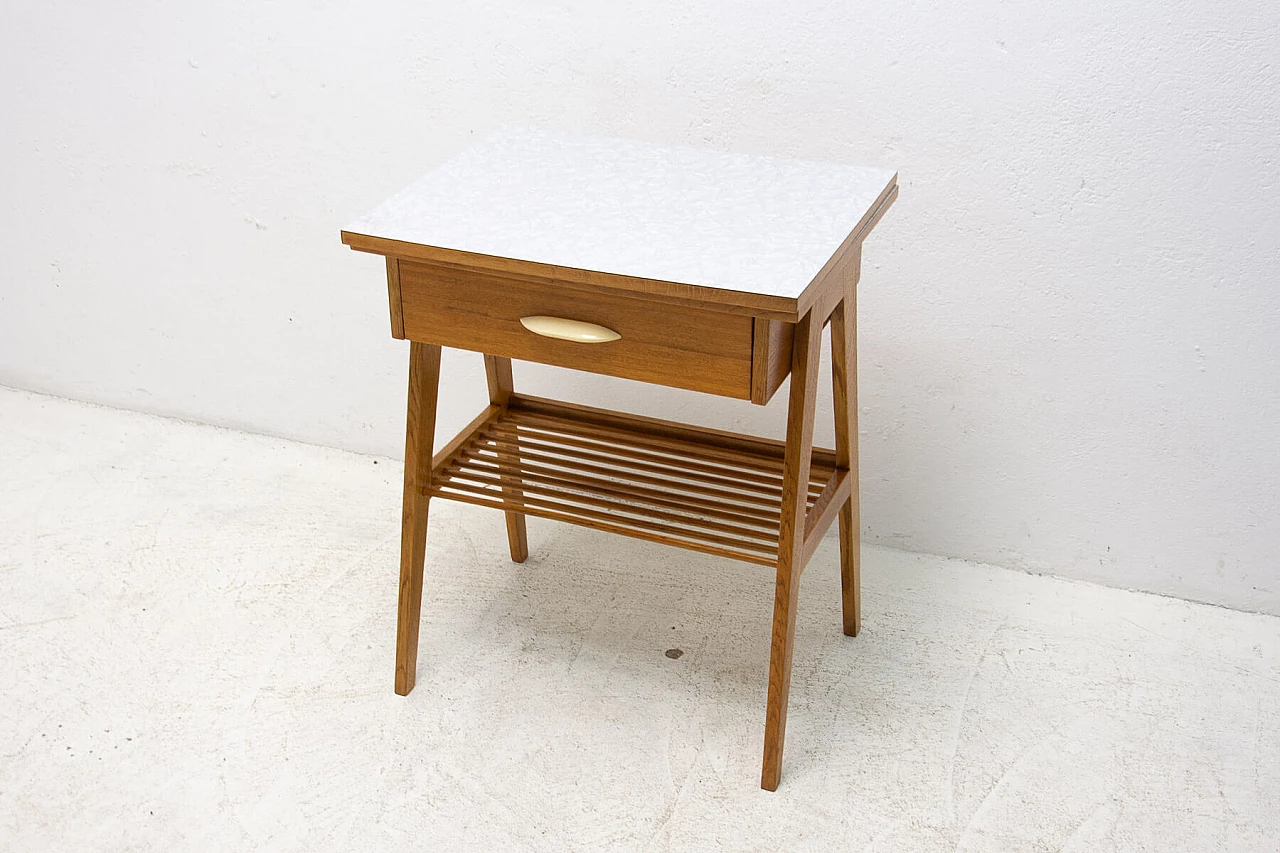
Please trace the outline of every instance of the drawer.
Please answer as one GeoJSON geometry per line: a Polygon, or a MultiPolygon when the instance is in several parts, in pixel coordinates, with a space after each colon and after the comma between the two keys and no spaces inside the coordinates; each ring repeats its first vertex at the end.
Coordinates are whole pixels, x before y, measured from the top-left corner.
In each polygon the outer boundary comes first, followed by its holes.
{"type": "Polygon", "coordinates": [[[401,260],[397,262],[403,336],[412,340],[743,399],[752,399],[752,367],[755,354],[755,318],[671,303],[464,268],[401,260]],[[597,325],[616,332],[620,338],[605,342],[584,342],[543,336],[527,329],[520,320],[531,317],[553,317],[597,325]]]}

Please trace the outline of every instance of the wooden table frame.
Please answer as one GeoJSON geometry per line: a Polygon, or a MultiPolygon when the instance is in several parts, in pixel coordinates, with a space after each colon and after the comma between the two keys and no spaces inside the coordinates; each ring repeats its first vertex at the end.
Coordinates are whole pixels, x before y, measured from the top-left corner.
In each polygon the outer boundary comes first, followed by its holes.
{"type": "Polygon", "coordinates": [[[844,253],[841,281],[822,289],[794,325],[786,439],[780,442],[515,394],[510,358],[484,355],[491,404],[433,457],[441,346],[410,340],[409,376],[395,680],[396,693],[409,694],[415,683],[429,501],[434,496],[499,508],[505,515],[511,558],[520,563],[527,557],[526,513],[776,567],[776,576],[761,787],[775,791],[780,779],[796,621],[798,579],[827,529],[838,517],[843,632],[855,637],[860,629],[856,296],[861,257],[860,239],[844,253]],[[836,447],[832,450],[812,447],[822,329],[830,324],[836,447]],[[695,531],[680,527],[664,509],[662,460],[680,459],[688,478],[679,502],[695,502],[706,521],[695,531]],[[600,450],[606,448],[632,458],[643,472],[620,484],[601,475],[600,450]],[[620,520],[616,509],[637,495],[649,505],[643,517],[620,520]],[[574,461],[570,470],[538,464],[551,452],[574,461]],[[589,506],[570,507],[556,497],[587,492],[589,506]],[[730,489],[726,470],[743,483],[730,489]]]}
{"type": "Polygon", "coordinates": [[[898,197],[897,174],[875,167],[800,162],[556,133],[540,129],[506,128],[479,142],[343,229],[342,241],[353,249],[385,257],[392,336],[411,342],[395,683],[402,696],[415,685],[429,503],[440,497],[503,511],[511,558],[527,559],[526,516],[533,515],[774,568],[775,588],[761,786],[774,791],[780,781],[800,576],[830,526],[838,519],[843,631],[855,637],[860,628],[856,301],[864,241],[898,197]],[[515,393],[512,358],[765,404],[791,376],[785,440],[749,436],[515,393]],[[442,346],[484,354],[490,402],[469,425],[432,455],[442,346]],[[814,448],[813,437],[822,333],[830,325],[836,447],[814,448]]]}

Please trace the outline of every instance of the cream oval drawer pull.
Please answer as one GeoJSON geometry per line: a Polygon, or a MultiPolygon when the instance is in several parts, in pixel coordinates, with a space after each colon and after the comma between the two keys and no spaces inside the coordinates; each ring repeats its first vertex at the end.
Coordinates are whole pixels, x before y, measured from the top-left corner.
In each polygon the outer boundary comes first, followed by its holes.
{"type": "Polygon", "coordinates": [[[615,331],[602,326],[590,323],[549,316],[529,316],[520,319],[521,324],[529,331],[542,336],[562,340],[586,343],[602,343],[621,339],[621,335],[615,331]]]}

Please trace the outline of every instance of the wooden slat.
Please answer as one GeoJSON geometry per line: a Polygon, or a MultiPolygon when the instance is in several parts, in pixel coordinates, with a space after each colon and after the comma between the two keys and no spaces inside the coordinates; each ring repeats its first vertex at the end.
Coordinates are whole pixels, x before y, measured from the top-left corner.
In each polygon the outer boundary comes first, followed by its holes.
{"type": "MultiPolygon", "coordinates": [[[[520,510],[526,514],[574,524],[589,528],[716,555],[761,565],[772,566],[775,562],[775,555],[769,554],[741,551],[716,546],[694,539],[684,539],[580,516],[570,513],[559,512],[541,507],[519,506],[520,510]]],[[[464,493],[454,493],[436,490],[434,496],[497,509],[504,509],[506,505],[497,497],[492,498],[464,493]]]]}
{"type": "MultiPolygon", "coordinates": [[[[777,513],[764,508],[769,501],[761,501],[762,506],[726,503],[695,494],[651,487],[633,482],[619,483],[615,480],[587,476],[575,470],[557,470],[517,461],[509,465],[504,459],[502,468],[509,467],[531,482],[538,482],[578,489],[591,490],[661,506],[684,509],[734,521],[765,527],[777,531],[779,521],[777,513]]],[[[483,457],[476,452],[466,458],[452,464],[448,467],[493,466],[492,457],[483,457]]]]}
{"type": "MultiPolygon", "coordinates": [[[[673,510],[649,506],[630,499],[623,499],[597,491],[572,490],[531,482],[523,489],[523,497],[511,499],[512,504],[550,500],[609,510],[615,515],[619,513],[642,516],[657,522],[664,522],[717,533],[725,533],[754,540],[776,543],[776,534],[765,530],[728,523],[673,510]]],[[[520,480],[505,467],[484,471],[476,466],[456,465],[446,469],[450,487],[460,487],[460,481],[468,481],[486,486],[503,487],[520,480]]],[[[728,537],[722,544],[734,544],[738,539],[728,537]]]]}
{"type": "Polygon", "coordinates": [[[700,451],[691,446],[686,454],[676,453],[668,449],[653,449],[642,442],[631,442],[613,437],[575,433],[563,427],[558,428],[543,424],[534,425],[523,420],[516,423],[499,425],[496,429],[513,433],[519,428],[520,435],[534,441],[549,441],[590,451],[625,455],[630,458],[642,461],[670,464],[674,461],[686,468],[714,473],[723,473],[727,471],[746,476],[755,481],[767,483],[781,483],[781,475],[742,463],[729,463],[701,455],[700,451]]]}
{"type": "MultiPolygon", "coordinates": [[[[616,468],[585,463],[577,463],[557,457],[538,454],[526,450],[521,456],[521,465],[527,470],[543,472],[555,476],[572,475],[597,475],[614,481],[625,479],[628,485],[635,483],[659,488],[668,493],[706,498],[720,501],[725,505],[737,507],[756,507],[766,509],[772,517],[777,517],[778,495],[740,492],[695,482],[674,481],[670,478],[620,471],[616,468]]],[[[473,452],[469,446],[459,457],[465,456],[473,452]]]]}
{"type": "MultiPolygon", "coordinates": [[[[633,458],[635,454],[623,445],[616,446],[617,453],[604,453],[581,448],[581,443],[557,436],[530,434],[523,431],[517,433],[500,424],[484,433],[490,437],[503,437],[509,440],[518,437],[522,452],[540,454],[545,458],[548,454],[639,471],[650,472],[683,479],[688,479],[766,494],[781,494],[781,478],[767,478],[758,472],[718,468],[693,460],[672,456],[658,457],[657,461],[633,458]]],[[[821,484],[812,484],[812,490],[815,494],[821,491],[821,484]]]]}
{"type": "MultiPolygon", "coordinates": [[[[569,419],[577,423],[589,424],[618,430],[625,434],[635,433],[654,438],[659,437],[693,443],[704,447],[737,450],[767,458],[784,458],[786,442],[631,414],[627,414],[575,404],[520,394],[513,394],[509,406],[515,418],[519,419],[525,412],[569,419]]],[[[814,447],[812,459],[813,463],[830,468],[835,466],[835,451],[814,447]]]]}
{"type": "Polygon", "coordinates": [[[749,449],[722,447],[685,436],[669,436],[636,430],[626,425],[613,425],[593,421],[578,421],[576,417],[552,416],[536,413],[529,413],[517,408],[513,417],[516,424],[522,426],[553,428],[568,425],[578,434],[602,439],[615,438],[633,445],[702,458],[767,471],[772,470],[781,471],[780,458],[771,452],[761,452],[749,449]]]}
{"type": "Polygon", "coordinates": [[[491,404],[483,410],[465,427],[438,452],[432,457],[431,464],[433,472],[441,467],[458,452],[460,448],[472,441],[489,423],[495,420],[504,413],[500,406],[491,404]]]}
{"type": "Polygon", "coordinates": [[[663,535],[675,540],[686,536],[689,540],[759,553],[763,556],[773,556],[770,552],[750,540],[714,534],[699,530],[688,529],[645,519],[621,516],[616,511],[604,511],[552,499],[525,495],[519,503],[504,499],[501,492],[481,486],[472,485],[456,480],[450,480],[433,487],[433,494],[442,497],[469,495],[494,499],[499,508],[512,507],[531,514],[541,510],[558,513],[576,520],[590,520],[663,535]]]}
{"type": "MultiPolygon", "coordinates": [[[[681,501],[728,507],[733,511],[770,520],[776,527],[779,493],[766,491],[738,491],[715,484],[709,485],[692,477],[681,479],[647,474],[540,453],[526,444],[519,454],[506,454],[513,468],[554,477],[567,477],[580,483],[590,482],[648,492],[653,495],[666,495],[681,501]]],[[[455,460],[476,461],[482,464],[493,464],[495,454],[494,439],[486,433],[455,456],[455,460]]],[[[814,490],[806,498],[810,506],[820,498],[821,487],[815,483],[814,490]]]]}
{"type": "MultiPolygon", "coordinates": [[[[745,442],[741,447],[724,447],[719,441],[734,434],[707,429],[708,436],[695,432],[684,436],[678,435],[670,436],[645,429],[633,430],[630,425],[601,423],[594,420],[581,421],[572,413],[560,416],[531,412],[519,407],[512,411],[510,420],[518,426],[568,427],[574,434],[599,440],[619,439],[625,443],[665,453],[716,461],[753,470],[782,474],[782,444],[760,439],[761,445],[757,447],[755,437],[736,435],[745,442]]],[[[815,464],[817,468],[829,472],[835,465],[835,452],[816,448],[815,464]]]]}
{"type": "MultiPolygon", "coordinates": [[[[780,484],[782,477],[780,463],[773,458],[703,447],[694,442],[680,441],[629,434],[625,431],[590,425],[583,429],[569,421],[558,419],[540,418],[535,422],[521,413],[511,422],[515,427],[525,431],[554,432],[557,441],[562,436],[568,436],[576,446],[615,453],[621,451],[633,457],[653,459],[669,464],[674,460],[681,460],[681,464],[713,471],[749,476],[754,481],[780,484]],[[589,442],[596,445],[593,449],[581,442],[589,442]]],[[[826,473],[830,470],[827,466],[817,466],[816,470],[826,473]]]]}
{"type": "MultiPolygon", "coordinates": [[[[780,443],[714,431],[668,431],[660,420],[642,419],[640,430],[629,429],[631,416],[601,417],[602,410],[556,404],[522,408],[523,397],[501,394],[433,459],[429,495],[558,520],[767,565],[776,564],[784,486],[780,443]]],[[[813,466],[806,489],[797,489],[806,508],[820,504],[833,470],[820,464],[813,466]]]]}

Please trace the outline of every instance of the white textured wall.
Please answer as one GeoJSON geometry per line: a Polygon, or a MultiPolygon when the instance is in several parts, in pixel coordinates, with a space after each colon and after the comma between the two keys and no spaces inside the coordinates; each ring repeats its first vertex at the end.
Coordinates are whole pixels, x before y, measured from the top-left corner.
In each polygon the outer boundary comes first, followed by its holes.
{"type": "MultiPolygon", "coordinates": [[[[1280,613],[1280,200],[1280,6],[1241,2],[901,3],[486,3],[72,4],[6,3],[0,65],[0,383],[385,454],[399,454],[405,347],[389,339],[381,261],[340,246],[338,227],[491,127],[510,122],[731,150],[891,166],[901,171],[902,198],[867,246],[861,301],[864,523],[871,541],[1280,613]]],[[[526,366],[516,374],[524,389],[780,434],[786,394],[766,408],[526,366]]],[[[478,356],[447,355],[442,432],[462,425],[484,400],[478,356]]]]}

